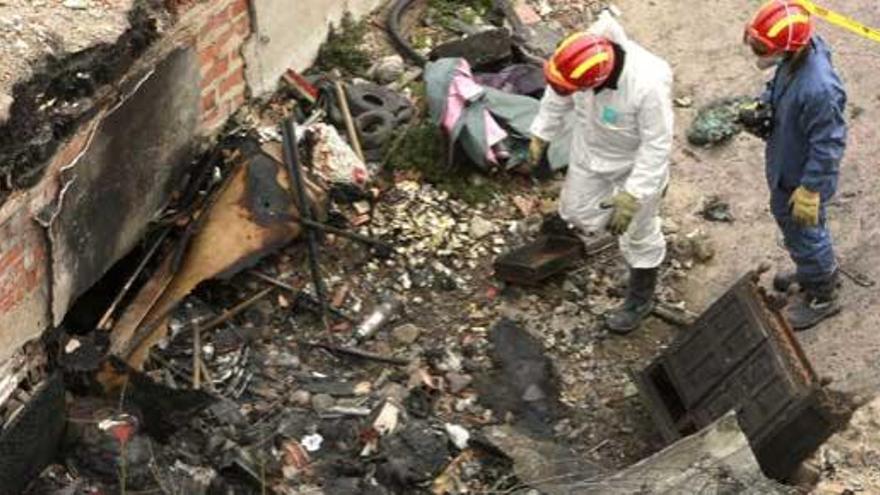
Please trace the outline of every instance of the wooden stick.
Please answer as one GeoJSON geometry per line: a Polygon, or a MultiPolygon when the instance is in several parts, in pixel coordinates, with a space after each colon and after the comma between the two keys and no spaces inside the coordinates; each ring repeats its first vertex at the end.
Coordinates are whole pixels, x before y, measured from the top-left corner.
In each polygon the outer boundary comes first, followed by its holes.
{"type": "Polygon", "coordinates": [[[365,161],[364,155],[357,133],[347,100],[346,92],[341,81],[337,78],[334,82],[340,109],[343,115],[348,135],[351,141],[352,147],[356,154],[362,162],[365,161]]]}
{"type": "Polygon", "coordinates": [[[192,364],[193,372],[193,388],[198,391],[201,387],[201,371],[202,367],[201,352],[201,331],[199,323],[195,323],[193,326],[193,366],[192,364]]]}
{"type": "Polygon", "coordinates": [[[322,343],[315,343],[300,341],[301,346],[302,345],[324,349],[331,352],[348,355],[374,361],[401,366],[405,366],[411,363],[407,360],[384,356],[367,351],[351,347],[345,347],[322,343]]]}
{"type": "Polygon", "coordinates": [[[110,330],[110,321],[118,306],[133,285],[135,281],[145,268],[159,248],[164,240],[171,231],[171,227],[166,227],[159,235],[159,237],[151,247],[133,273],[103,315],[96,327],[101,330],[110,330]]]}
{"type": "MultiPolygon", "coordinates": [[[[201,331],[206,331],[211,330],[221,325],[241,313],[273,291],[275,287],[269,287],[264,289],[247,299],[201,326],[201,331]]],[[[197,323],[195,326],[200,327],[197,323]]]]}
{"type": "MultiPolygon", "coordinates": [[[[248,273],[253,276],[278,287],[286,290],[292,293],[296,297],[305,294],[303,290],[294,287],[282,281],[256,270],[250,270],[248,273]]],[[[328,312],[342,319],[351,323],[355,323],[356,320],[339,309],[328,305],[328,312]]]]}

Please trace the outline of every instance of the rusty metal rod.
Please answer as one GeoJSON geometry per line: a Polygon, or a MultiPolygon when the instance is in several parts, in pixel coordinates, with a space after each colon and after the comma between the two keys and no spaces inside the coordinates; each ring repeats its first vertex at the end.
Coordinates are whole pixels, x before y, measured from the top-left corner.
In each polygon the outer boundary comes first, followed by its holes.
{"type": "MultiPolygon", "coordinates": [[[[307,196],[301,169],[299,164],[296,143],[296,132],[292,118],[288,118],[282,124],[284,158],[299,200],[300,216],[305,220],[313,221],[313,217],[307,196]]],[[[326,291],[321,276],[318,255],[316,229],[306,226],[309,262],[316,295],[321,308],[321,317],[324,325],[329,331],[329,326],[326,291]]]]}
{"type": "Polygon", "coordinates": [[[316,221],[301,218],[297,220],[307,226],[329,233],[353,240],[377,248],[381,251],[390,255],[394,253],[394,247],[390,244],[372,237],[367,236],[321,223],[316,221]]]}

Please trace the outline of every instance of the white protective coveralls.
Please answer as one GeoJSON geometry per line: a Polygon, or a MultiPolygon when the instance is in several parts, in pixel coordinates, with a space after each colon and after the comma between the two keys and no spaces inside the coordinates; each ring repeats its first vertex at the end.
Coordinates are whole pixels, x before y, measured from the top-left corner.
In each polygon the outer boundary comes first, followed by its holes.
{"type": "Polygon", "coordinates": [[[603,12],[588,32],[604,36],[621,46],[625,53],[624,65],[615,89],[607,88],[597,93],[591,90],[582,91],[563,97],[548,87],[531,130],[533,135],[550,142],[561,133],[572,117],[572,146],[569,165],[560,199],[560,216],[587,236],[604,229],[612,211],[599,205],[622,189],[637,197],[639,209],[625,234],[619,238],[620,248],[630,267],[642,269],[658,267],[666,255],[666,243],[661,230],[660,203],[669,178],[669,159],[673,141],[672,72],[668,64],[628,38],[619,23],[607,12],[603,12]]]}

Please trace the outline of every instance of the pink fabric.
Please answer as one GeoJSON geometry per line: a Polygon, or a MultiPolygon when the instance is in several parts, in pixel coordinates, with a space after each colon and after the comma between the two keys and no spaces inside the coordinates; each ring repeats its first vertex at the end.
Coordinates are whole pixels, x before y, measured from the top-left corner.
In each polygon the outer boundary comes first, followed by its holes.
{"type": "MultiPolygon", "coordinates": [[[[456,70],[450,85],[445,112],[442,119],[442,124],[447,133],[451,133],[462,114],[469,100],[474,99],[483,93],[483,87],[474,81],[469,65],[466,60],[462,60],[460,65],[456,70]]],[[[486,128],[488,146],[486,158],[490,163],[499,164],[492,147],[507,137],[506,131],[499,125],[488,111],[484,111],[485,124],[486,128]]]]}

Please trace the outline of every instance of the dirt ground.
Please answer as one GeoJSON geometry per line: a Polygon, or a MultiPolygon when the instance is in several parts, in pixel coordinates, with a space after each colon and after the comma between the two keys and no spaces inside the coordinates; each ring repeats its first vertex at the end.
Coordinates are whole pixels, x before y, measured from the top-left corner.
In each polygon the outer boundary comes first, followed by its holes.
{"type": "MultiPolygon", "coordinates": [[[[687,2],[622,0],[616,3],[624,13],[622,21],[632,37],[668,60],[675,71],[676,95],[693,98],[694,108],[677,110],[676,148],[673,159],[673,180],[665,212],[686,231],[699,228],[709,233],[717,248],[717,256],[708,266],[697,268],[684,284],[690,308],[703,308],[725,291],[740,275],[766,261],[775,267],[791,266],[767,206],[769,198],[763,172],[763,146],[759,140],[742,134],[730,143],[714,150],[693,149],[683,136],[698,107],[718,97],[758,93],[768,75],[753,67],[740,41],[743,25],[760,2],[740,0],[687,2]],[[704,197],[715,194],[730,202],[737,221],[733,224],[707,222],[696,215],[704,197]]],[[[819,20],[818,32],[834,46],[835,62],[849,92],[849,141],[838,194],[830,210],[833,233],[844,268],[880,279],[880,227],[878,216],[880,176],[873,172],[879,150],[875,118],[880,114],[880,99],[875,78],[880,65],[880,45],[819,20]]],[[[818,373],[833,380],[831,387],[850,392],[874,394],[880,385],[880,335],[876,330],[880,321],[877,293],[844,280],[843,293],[844,313],[801,335],[801,340],[818,373]]],[[[823,5],[872,26],[880,25],[880,12],[871,0],[827,0],[823,5]]]]}

